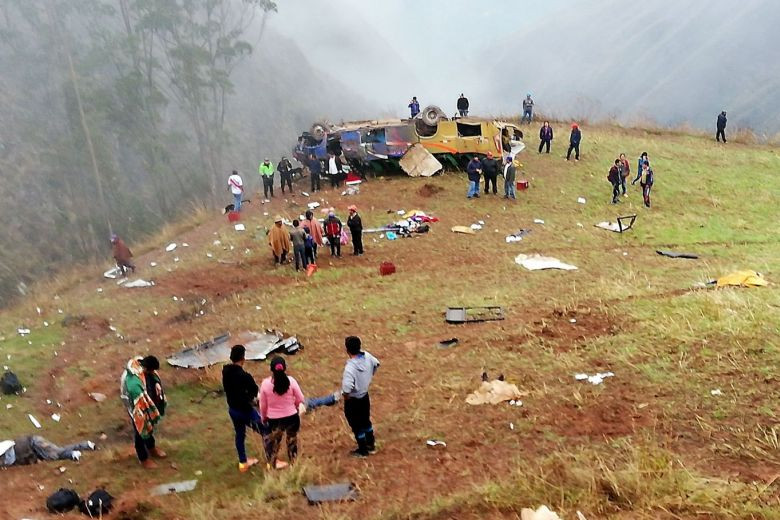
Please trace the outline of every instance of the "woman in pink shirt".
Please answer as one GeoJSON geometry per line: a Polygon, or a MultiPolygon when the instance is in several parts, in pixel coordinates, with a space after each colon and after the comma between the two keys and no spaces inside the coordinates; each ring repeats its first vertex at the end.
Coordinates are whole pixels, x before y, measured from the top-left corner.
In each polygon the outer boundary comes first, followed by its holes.
{"type": "Polygon", "coordinates": [[[282,438],[286,433],[288,459],[291,464],[297,456],[297,434],[300,428],[300,419],[298,413],[298,406],[304,402],[304,397],[297,381],[286,374],[286,364],[284,359],[277,356],[272,359],[270,366],[272,375],[262,381],[259,392],[259,397],[261,417],[268,425],[270,432],[267,436],[265,444],[269,466],[279,469],[287,467],[287,463],[277,460],[278,453],[282,438]]]}

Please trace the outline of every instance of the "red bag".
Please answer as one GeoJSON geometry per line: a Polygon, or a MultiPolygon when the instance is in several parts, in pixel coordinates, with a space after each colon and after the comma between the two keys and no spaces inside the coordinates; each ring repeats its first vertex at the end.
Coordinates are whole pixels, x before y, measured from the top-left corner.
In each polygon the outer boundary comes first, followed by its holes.
{"type": "Polygon", "coordinates": [[[380,265],[379,269],[380,275],[384,276],[392,274],[396,272],[396,268],[394,264],[390,262],[382,262],[380,265]]]}

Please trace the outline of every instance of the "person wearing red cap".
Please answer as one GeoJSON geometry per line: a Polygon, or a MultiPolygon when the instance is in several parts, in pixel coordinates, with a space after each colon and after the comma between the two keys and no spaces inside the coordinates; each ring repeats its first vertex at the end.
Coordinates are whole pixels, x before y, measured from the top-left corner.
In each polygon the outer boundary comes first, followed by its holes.
{"type": "Polygon", "coordinates": [[[485,158],[482,159],[481,164],[483,175],[485,180],[484,191],[485,195],[489,193],[489,186],[492,182],[492,190],[493,194],[497,194],[497,184],[498,166],[492,152],[488,152],[485,158]]]}
{"type": "Polygon", "coordinates": [[[278,460],[278,453],[282,438],[285,434],[289,464],[294,462],[298,451],[297,435],[300,428],[300,418],[298,414],[298,408],[305,401],[303,394],[297,381],[286,374],[286,362],[282,357],[276,356],[270,362],[271,376],[264,379],[261,384],[259,392],[260,414],[267,425],[269,432],[265,440],[265,447],[269,468],[281,469],[287,467],[288,463],[278,460]]]}
{"type": "Polygon", "coordinates": [[[570,146],[569,146],[566,159],[569,160],[571,155],[572,151],[575,151],[575,160],[579,162],[580,156],[580,152],[581,132],[579,128],[577,123],[573,123],[571,128],[572,128],[570,136],[570,146]]]}
{"type": "Polygon", "coordinates": [[[349,215],[347,221],[347,225],[351,233],[353,245],[353,255],[359,256],[364,254],[362,236],[363,229],[362,220],[355,205],[351,205],[348,207],[349,215]]]}

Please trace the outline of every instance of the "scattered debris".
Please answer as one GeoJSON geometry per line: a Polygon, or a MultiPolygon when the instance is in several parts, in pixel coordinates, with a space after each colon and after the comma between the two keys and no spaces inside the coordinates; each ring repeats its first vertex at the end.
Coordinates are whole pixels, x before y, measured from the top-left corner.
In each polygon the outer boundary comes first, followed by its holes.
{"type": "Polygon", "coordinates": [[[426,445],[430,447],[434,447],[438,446],[447,447],[447,444],[443,441],[430,439],[426,441],[426,445]]]}
{"type": "Polygon", "coordinates": [[[608,222],[606,221],[595,224],[595,227],[618,233],[622,233],[632,228],[636,220],[637,216],[635,213],[634,215],[622,216],[617,216],[617,222],[608,222]]]}
{"type": "Polygon", "coordinates": [[[0,391],[5,395],[11,395],[20,393],[24,389],[16,374],[6,369],[6,370],[0,379],[0,391]]]}
{"type": "Polygon", "coordinates": [[[74,490],[70,489],[60,488],[60,489],[48,497],[46,501],[47,510],[51,513],[65,513],[70,511],[77,507],[80,501],[80,498],[74,490]]]}
{"type": "Polygon", "coordinates": [[[536,224],[539,224],[544,225],[545,223],[545,221],[541,219],[536,218],[532,221],[536,224]]]}
{"type": "Polygon", "coordinates": [[[347,186],[346,190],[342,192],[342,196],[348,196],[355,195],[359,194],[359,186],[355,185],[356,186],[347,186]]]}
{"type": "Polygon", "coordinates": [[[768,282],[763,277],[763,275],[757,272],[748,270],[744,271],[737,271],[708,282],[708,284],[718,287],[732,286],[751,287],[767,286],[768,282]]]}
{"type": "Polygon", "coordinates": [[[315,201],[316,202],[311,202],[307,204],[308,208],[311,210],[318,208],[320,205],[320,203],[315,201]]]}
{"type": "Polygon", "coordinates": [[[519,400],[510,400],[509,403],[510,406],[522,407],[523,405],[523,401],[519,400]]]}
{"type": "Polygon", "coordinates": [[[538,254],[530,255],[520,254],[515,258],[515,262],[528,270],[560,269],[563,270],[577,270],[576,266],[564,263],[557,259],[552,257],[546,257],[538,254]]]}
{"type": "Polygon", "coordinates": [[[656,250],[656,253],[660,255],[672,258],[695,259],[700,258],[696,255],[691,253],[684,253],[662,250],[656,250]]]}
{"type": "Polygon", "coordinates": [[[41,425],[39,422],[33,415],[29,414],[28,413],[28,417],[31,423],[38,429],[42,428],[41,427],[41,425]]]}
{"type": "Polygon", "coordinates": [[[93,392],[88,394],[94,401],[99,402],[99,403],[104,401],[108,397],[104,394],[96,392],[93,392]]]}
{"type": "Polygon", "coordinates": [[[30,334],[31,332],[32,331],[28,328],[19,328],[18,327],[17,332],[20,336],[25,336],[30,334]]]}
{"type": "Polygon", "coordinates": [[[404,172],[411,177],[429,177],[442,170],[442,164],[420,143],[416,143],[410,147],[399,161],[399,165],[404,172]]]}
{"type": "MultiPolygon", "coordinates": [[[[521,520],[562,520],[557,514],[552,511],[546,506],[541,506],[535,511],[529,508],[523,508],[521,511],[521,520]]],[[[579,516],[582,514],[578,512],[579,516]]]]}
{"type": "Polygon", "coordinates": [[[176,243],[172,243],[167,246],[166,246],[165,250],[166,252],[170,252],[174,251],[177,247],[177,245],[176,243]]]}
{"type": "Polygon", "coordinates": [[[710,392],[712,396],[721,396],[722,394],[722,393],[721,389],[714,389],[710,392]]]}
{"type": "Polygon", "coordinates": [[[522,241],[523,237],[527,236],[532,231],[529,229],[520,229],[514,233],[509,235],[505,237],[506,243],[512,243],[522,241]]]}
{"type": "Polygon", "coordinates": [[[245,231],[245,225],[242,223],[237,223],[239,224],[235,224],[234,229],[237,231],[245,231]]]}
{"type": "Polygon", "coordinates": [[[505,401],[515,401],[521,397],[527,395],[527,392],[521,392],[516,385],[497,379],[492,381],[483,381],[478,389],[467,396],[466,403],[473,405],[491,404],[495,405],[505,401]]]}
{"type": "Polygon", "coordinates": [[[60,422],[61,418],[61,416],[60,415],[55,413],[51,415],[51,419],[56,422],[60,422]]]}
{"type": "Polygon", "coordinates": [[[170,494],[187,492],[192,491],[196,488],[198,480],[186,480],[188,481],[173,482],[159,485],[151,489],[150,494],[153,496],[161,496],[170,494]]]}
{"type": "Polygon", "coordinates": [[[121,287],[128,288],[140,288],[151,287],[155,285],[153,281],[148,281],[141,279],[137,279],[132,281],[124,283],[121,287]]]}
{"type": "Polygon", "coordinates": [[[586,204],[586,199],[583,197],[578,197],[577,202],[581,204],[586,204]]]}
{"type": "Polygon", "coordinates": [[[503,308],[499,306],[484,306],[482,307],[448,307],[446,311],[445,318],[446,322],[451,324],[472,322],[496,321],[505,319],[503,308]]]}
{"type": "Polygon", "coordinates": [[[446,349],[451,348],[457,346],[459,342],[459,338],[452,338],[444,340],[443,340],[438,343],[438,347],[442,349],[446,349]]]}
{"type": "Polygon", "coordinates": [[[597,373],[593,375],[589,375],[585,373],[579,373],[574,375],[575,380],[580,381],[586,381],[594,385],[598,385],[602,383],[605,378],[614,377],[614,372],[605,372],[603,373],[597,373]]]}
{"type": "Polygon", "coordinates": [[[471,234],[476,234],[474,230],[470,227],[466,226],[455,226],[451,228],[451,231],[456,233],[471,234]]]}
{"type": "Polygon", "coordinates": [[[115,279],[121,276],[122,276],[122,271],[120,267],[116,266],[104,272],[103,275],[106,278],[111,279],[115,279]]]}
{"type": "Polygon", "coordinates": [[[228,333],[223,334],[193,347],[189,347],[168,358],[167,361],[170,365],[183,368],[202,368],[219,363],[228,362],[231,348],[233,344],[240,343],[246,347],[246,360],[263,360],[272,353],[278,351],[283,351],[288,354],[294,354],[303,347],[295,337],[284,338],[280,333],[272,332],[259,333],[250,331],[239,334],[234,338],[228,333]]]}
{"type": "Polygon", "coordinates": [[[104,489],[99,489],[90,494],[88,498],[82,501],[79,505],[79,510],[84,514],[93,518],[102,518],[104,515],[109,513],[113,507],[113,497],[104,489]]]}
{"type": "Polygon", "coordinates": [[[358,491],[354,484],[348,483],[341,483],[337,484],[333,484],[317,486],[304,486],[303,492],[311,506],[325,502],[352,501],[357,499],[358,495],[358,491]]]}

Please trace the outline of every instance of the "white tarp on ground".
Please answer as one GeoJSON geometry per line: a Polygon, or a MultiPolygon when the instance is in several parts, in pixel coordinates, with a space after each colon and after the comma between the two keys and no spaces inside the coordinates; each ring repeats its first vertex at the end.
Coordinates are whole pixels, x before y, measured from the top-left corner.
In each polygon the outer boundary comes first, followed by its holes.
{"type": "Polygon", "coordinates": [[[125,282],[121,287],[128,288],[141,288],[150,287],[154,286],[154,282],[148,281],[141,279],[136,279],[136,280],[125,282]]]}
{"type": "Polygon", "coordinates": [[[543,256],[538,254],[530,255],[521,254],[516,256],[515,261],[516,263],[529,270],[559,269],[566,270],[577,270],[578,268],[573,265],[564,263],[556,258],[543,256]]]}
{"type": "Polygon", "coordinates": [[[103,277],[110,279],[115,279],[121,276],[122,276],[122,272],[120,268],[116,266],[112,268],[103,273],[103,277]]]}
{"type": "Polygon", "coordinates": [[[442,165],[421,143],[416,143],[406,152],[399,162],[400,168],[411,177],[429,177],[442,170],[442,165]]]}
{"type": "Polygon", "coordinates": [[[620,233],[621,232],[619,224],[616,222],[609,222],[605,221],[597,224],[595,224],[595,227],[611,231],[620,233]]]}

